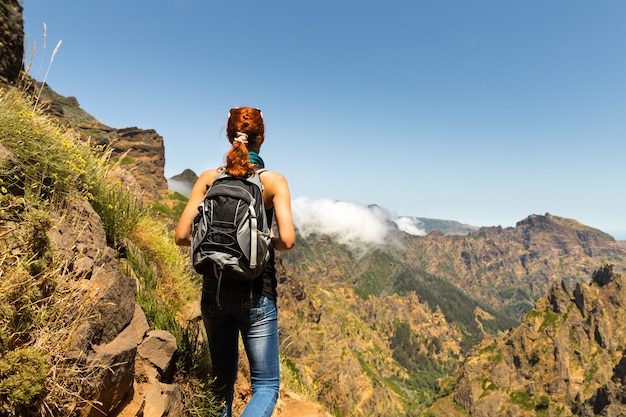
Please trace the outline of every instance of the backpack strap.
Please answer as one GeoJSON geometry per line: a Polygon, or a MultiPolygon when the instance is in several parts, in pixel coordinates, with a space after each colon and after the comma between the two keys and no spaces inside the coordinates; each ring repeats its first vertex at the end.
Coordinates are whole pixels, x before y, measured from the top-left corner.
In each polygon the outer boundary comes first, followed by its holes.
{"type": "Polygon", "coordinates": [[[216,293],[216,302],[218,310],[221,311],[220,296],[221,285],[223,270],[223,268],[218,268],[217,264],[213,264],[215,276],[219,277],[218,278],[217,288],[216,293]]]}
{"type": "Polygon", "coordinates": [[[257,265],[257,232],[258,234],[257,227],[258,223],[257,218],[257,214],[254,208],[253,204],[249,205],[250,217],[250,227],[251,231],[250,248],[250,268],[254,269],[257,265]]]}

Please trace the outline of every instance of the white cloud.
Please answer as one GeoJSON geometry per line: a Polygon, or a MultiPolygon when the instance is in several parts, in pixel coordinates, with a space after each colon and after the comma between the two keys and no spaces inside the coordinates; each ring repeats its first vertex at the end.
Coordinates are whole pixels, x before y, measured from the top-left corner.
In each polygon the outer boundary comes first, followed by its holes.
{"type": "Polygon", "coordinates": [[[168,186],[169,190],[174,192],[178,192],[186,197],[189,197],[193,184],[186,181],[179,181],[171,178],[167,180],[168,182],[168,186]]]}
{"type": "Polygon", "coordinates": [[[422,236],[426,234],[424,229],[419,227],[418,224],[422,224],[415,219],[408,217],[401,217],[393,219],[393,220],[401,231],[409,234],[418,236],[422,236]]]}
{"type": "Polygon", "coordinates": [[[395,223],[400,231],[416,235],[425,235],[424,230],[419,229],[417,220],[405,217],[397,218],[383,208],[376,206],[366,206],[354,203],[338,201],[328,199],[312,200],[304,197],[300,197],[293,200],[292,205],[294,224],[304,238],[314,233],[329,235],[335,238],[339,243],[361,248],[362,244],[371,245],[383,245],[388,242],[387,238],[392,229],[391,224],[395,223]]]}

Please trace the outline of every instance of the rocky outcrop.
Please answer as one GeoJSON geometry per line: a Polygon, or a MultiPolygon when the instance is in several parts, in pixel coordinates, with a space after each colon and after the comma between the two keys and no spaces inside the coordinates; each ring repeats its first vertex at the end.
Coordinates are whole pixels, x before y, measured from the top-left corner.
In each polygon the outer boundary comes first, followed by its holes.
{"type": "MultiPolygon", "coordinates": [[[[178,348],[174,336],[164,331],[150,331],[144,313],[135,301],[137,282],[123,272],[117,252],[107,245],[106,234],[101,219],[85,199],[69,199],[61,205],[49,204],[47,213],[39,213],[24,203],[20,161],[6,148],[0,145],[0,164],[12,174],[2,178],[2,196],[6,199],[0,218],[0,245],[3,249],[3,262],[7,261],[6,256],[11,256],[12,261],[5,265],[19,265],[21,257],[40,257],[40,267],[56,267],[64,280],[62,284],[71,295],[72,307],[58,306],[67,326],[63,330],[68,336],[59,341],[57,363],[64,369],[71,369],[71,389],[85,401],[79,412],[82,417],[129,416],[157,417],[182,415],[182,396],[179,386],[172,383],[173,362],[178,348]],[[141,404],[134,409],[130,405],[141,404]],[[46,233],[41,237],[39,230],[46,233]]],[[[61,284],[47,283],[37,291],[53,291],[53,287],[61,284]]],[[[30,274],[37,274],[32,266],[30,274]]]]}
{"type": "Polygon", "coordinates": [[[133,127],[116,130],[112,142],[113,150],[113,156],[122,160],[125,169],[131,172],[141,186],[143,196],[146,201],[154,202],[162,200],[168,194],[168,184],[164,175],[165,161],[165,151],[163,137],[153,130],[146,130],[133,127]]]}
{"type": "Polygon", "coordinates": [[[22,12],[23,8],[18,0],[2,0],[0,3],[0,82],[9,83],[15,83],[18,79],[22,68],[24,45],[23,19],[22,12]]]}
{"type": "Polygon", "coordinates": [[[157,202],[163,200],[169,193],[168,184],[164,174],[165,164],[165,157],[164,138],[154,130],[150,129],[146,130],[133,127],[118,129],[103,124],[80,108],[78,101],[75,97],[65,97],[56,93],[47,85],[31,80],[32,84],[29,91],[34,95],[40,95],[39,104],[45,113],[58,119],[78,133],[82,141],[98,146],[106,151],[111,150],[111,160],[134,178],[134,185],[139,185],[141,198],[144,202],[157,202]]]}
{"type": "Polygon", "coordinates": [[[163,331],[150,331],[144,313],[135,302],[137,284],[135,280],[123,274],[116,252],[107,245],[104,228],[99,217],[86,200],[74,200],[66,204],[62,216],[54,210],[50,214],[53,226],[49,233],[54,253],[68,277],[75,279],[80,290],[79,296],[86,311],[81,316],[85,318],[77,324],[66,350],[67,359],[76,362],[79,368],[94,370],[88,383],[82,390],[85,397],[91,400],[81,411],[81,416],[135,416],[154,417],[182,415],[182,397],[179,386],[171,383],[173,359],[177,350],[176,341],[172,335],[163,331]]]}
{"type": "Polygon", "coordinates": [[[563,285],[554,285],[549,295],[539,300],[535,308],[527,314],[519,327],[496,339],[486,339],[463,365],[458,384],[453,395],[454,401],[473,416],[481,417],[512,416],[534,416],[542,410],[545,415],[578,416],[626,416],[625,358],[623,353],[626,346],[626,319],[623,314],[626,303],[626,280],[620,275],[612,273],[612,267],[604,266],[596,272],[590,284],[578,283],[572,291],[563,285]]]}

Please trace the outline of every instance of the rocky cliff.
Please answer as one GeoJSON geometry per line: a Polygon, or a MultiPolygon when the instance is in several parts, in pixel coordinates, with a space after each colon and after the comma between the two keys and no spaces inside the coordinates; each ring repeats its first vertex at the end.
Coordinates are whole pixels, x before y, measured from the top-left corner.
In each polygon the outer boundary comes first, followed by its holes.
{"type": "MultiPolygon", "coordinates": [[[[106,126],[80,108],[78,101],[75,97],[65,97],[57,94],[49,86],[45,85],[40,100],[41,105],[45,112],[80,133],[82,140],[112,151],[110,156],[120,167],[131,173],[139,188],[145,202],[153,203],[163,201],[169,193],[167,181],[164,174],[165,160],[165,151],[163,138],[155,130],[132,127],[118,129],[106,126]]],[[[31,81],[32,85],[31,89],[38,92],[40,88],[39,83],[31,81]]]]}
{"type": "MultiPolygon", "coordinates": [[[[624,308],[626,301],[626,282],[623,276],[614,273],[611,265],[605,265],[596,271],[591,282],[578,284],[571,290],[561,282],[554,285],[548,295],[540,299],[534,309],[526,315],[520,326],[495,339],[486,339],[465,362],[459,373],[460,377],[451,398],[470,415],[482,417],[511,416],[607,416],[616,417],[626,415],[626,389],[624,384],[626,373],[626,361],[624,354],[626,339],[626,317],[624,308]]],[[[450,409],[450,405],[442,407],[443,400],[432,408],[436,410],[450,409]]]]}
{"type": "Polygon", "coordinates": [[[12,84],[17,82],[22,67],[24,44],[24,38],[22,8],[19,0],[2,0],[0,3],[0,82],[10,83],[12,84]]]}

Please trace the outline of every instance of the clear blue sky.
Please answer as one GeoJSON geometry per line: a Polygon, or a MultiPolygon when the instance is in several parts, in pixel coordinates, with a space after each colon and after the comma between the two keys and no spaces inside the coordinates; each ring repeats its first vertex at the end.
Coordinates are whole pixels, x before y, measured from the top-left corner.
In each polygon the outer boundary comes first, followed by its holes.
{"type": "Polygon", "coordinates": [[[24,0],[25,31],[28,37],[27,56],[36,40],[31,75],[43,80],[54,45],[62,40],[46,80],[60,95],[75,96],[85,110],[110,127],[154,129],[165,138],[167,178],[189,167],[197,173],[222,164],[228,145],[223,128],[229,107],[247,105],[262,108],[266,121],[267,139],[261,151],[267,166],[288,176],[294,199],[301,196],[314,200],[327,198],[362,204],[378,204],[398,215],[448,219],[479,226],[511,226],[531,214],[550,214],[572,218],[626,240],[626,2],[619,0],[378,0],[261,1],[199,0],[100,0],[24,0]],[[47,25],[47,48],[43,50],[43,23],[47,25]]]}

